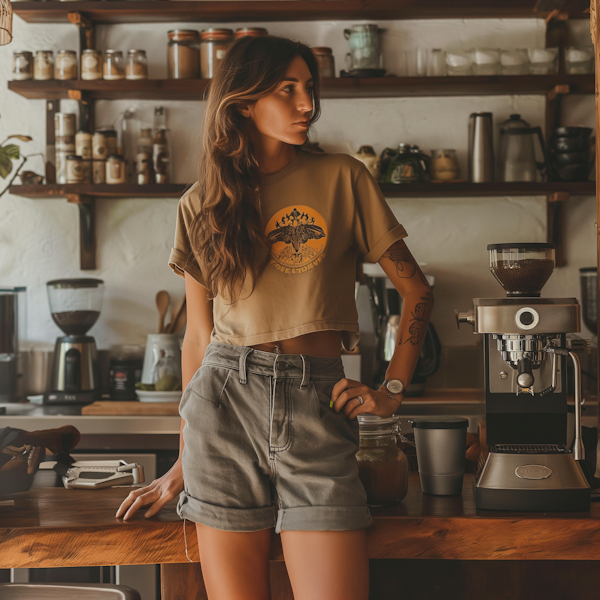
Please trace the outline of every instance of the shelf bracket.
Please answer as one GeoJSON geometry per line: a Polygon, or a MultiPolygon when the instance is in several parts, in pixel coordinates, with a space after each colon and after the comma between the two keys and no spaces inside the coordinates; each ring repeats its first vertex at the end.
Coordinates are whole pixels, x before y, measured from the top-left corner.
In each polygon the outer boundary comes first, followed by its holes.
{"type": "Polygon", "coordinates": [[[570,194],[567,192],[555,192],[547,196],[547,242],[556,244],[556,267],[562,267],[566,265],[564,250],[563,237],[563,204],[569,200],[570,194]]]}
{"type": "Polygon", "coordinates": [[[68,18],[69,22],[78,26],[79,34],[80,50],[79,55],[81,56],[82,51],[85,49],[95,48],[95,27],[93,22],[79,12],[68,12],[68,18]]]}
{"type": "Polygon", "coordinates": [[[92,196],[76,194],[67,194],[67,202],[78,205],[79,213],[80,251],[80,270],[96,270],[96,247],[95,224],[95,202],[92,196]]]}

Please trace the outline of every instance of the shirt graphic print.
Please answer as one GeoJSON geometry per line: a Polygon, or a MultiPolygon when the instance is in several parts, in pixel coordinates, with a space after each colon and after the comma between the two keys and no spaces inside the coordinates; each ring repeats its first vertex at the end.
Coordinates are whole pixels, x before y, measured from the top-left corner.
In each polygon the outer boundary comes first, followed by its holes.
{"type": "Polygon", "coordinates": [[[325,257],[328,229],[325,221],[320,213],[312,207],[301,205],[292,205],[277,211],[271,218],[266,227],[265,234],[271,245],[271,257],[270,264],[283,273],[302,273],[317,266],[325,257]]]}

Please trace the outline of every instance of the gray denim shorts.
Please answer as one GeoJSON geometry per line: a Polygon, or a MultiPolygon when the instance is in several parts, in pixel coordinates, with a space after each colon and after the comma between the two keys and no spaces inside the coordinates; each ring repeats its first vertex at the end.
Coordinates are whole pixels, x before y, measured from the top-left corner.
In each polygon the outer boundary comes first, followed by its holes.
{"type": "Polygon", "coordinates": [[[365,491],[358,475],[358,466],[355,455],[359,448],[358,423],[329,407],[333,386],[345,376],[341,359],[291,354],[274,354],[249,347],[212,342],[208,346],[202,363],[183,393],[179,411],[185,421],[182,463],[185,490],[180,494],[177,510],[179,517],[217,529],[231,531],[257,531],[275,526],[275,533],[285,530],[348,530],[368,528],[372,523],[365,491]]]}

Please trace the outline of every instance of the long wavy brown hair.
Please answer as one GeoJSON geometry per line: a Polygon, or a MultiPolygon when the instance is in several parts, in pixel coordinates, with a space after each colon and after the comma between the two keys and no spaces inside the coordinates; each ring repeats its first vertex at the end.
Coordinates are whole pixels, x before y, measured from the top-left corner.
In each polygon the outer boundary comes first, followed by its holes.
{"type": "Polygon", "coordinates": [[[267,36],[254,38],[247,37],[237,40],[228,51],[209,87],[202,133],[198,186],[201,209],[191,224],[189,236],[195,258],[201,267],[206,286],[213,298],[219,293],[233,304],[239,299],[241,289],[249,273],[252,283],[250,294],[254,291],[257,281],[269,261],[270,245],[264,234],[262,226],[260,188],[262,176],[251,140],[247,119],[238,111],[238,105],[249,105],[274,92],[283,79],[291,62],[299,55],[304,59],[314,80],[312,96],[313,108],[310,124],[314,123],[320,115],[318,65],[309,46],[285,38],[267,36]]]}

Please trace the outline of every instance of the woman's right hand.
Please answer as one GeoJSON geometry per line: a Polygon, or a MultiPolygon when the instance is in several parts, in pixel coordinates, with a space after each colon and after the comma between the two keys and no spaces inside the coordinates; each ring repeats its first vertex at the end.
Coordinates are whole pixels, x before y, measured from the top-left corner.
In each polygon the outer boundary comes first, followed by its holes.
{"type": "Polygon", "coordinates": [[[144,515],[147,519],[155,514],[169,501],[180,494],[184,489],[184,485],[181,461],[179,459],[169,471],[159,478],[154,480],[150,485],[132,490],[120,506],[115,515],[117,518],[123,516],[124,521],[133,516],[141,507],[146,505],[151,504],[149,508],[144,515]]]}

